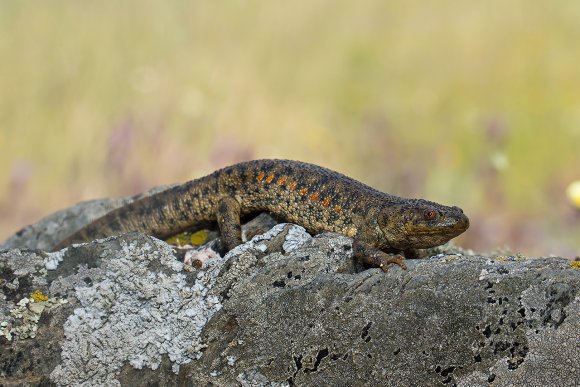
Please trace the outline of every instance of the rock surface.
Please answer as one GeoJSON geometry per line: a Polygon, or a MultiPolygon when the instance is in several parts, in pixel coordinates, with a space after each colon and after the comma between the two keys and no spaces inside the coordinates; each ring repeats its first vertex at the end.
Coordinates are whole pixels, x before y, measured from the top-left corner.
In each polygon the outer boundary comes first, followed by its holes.
{"type": "Polygon", "coordinates": [[[580,270],[564,258],[529,259],[510,256],[489,257],[457,254],[440,254],[425,260],[409,260],[407,272],[394,266],[388,273],[362,267],[351,259],[351,239],[335,234],[309,235],[299,226],[281,223],[222,257],[203,247],[182,254],[158,239],[134,233],[71,247],[55,254],[41,251],[72,230],[64,227],[88,206],[90,212],[120,204],[103,201],[83,204],[43,221],[64,226],[49,228],[41,222],[9,240],[0,254],[0,384],[169,385],[261,386],[350,385],[419,385],[464,386],[547,385],[574,386],[580,382],[580,270]]]}

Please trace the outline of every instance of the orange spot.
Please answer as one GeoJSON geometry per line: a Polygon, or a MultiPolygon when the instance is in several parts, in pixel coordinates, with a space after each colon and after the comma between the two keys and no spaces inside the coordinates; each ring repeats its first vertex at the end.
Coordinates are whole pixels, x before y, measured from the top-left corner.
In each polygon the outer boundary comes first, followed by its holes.
{"type": "Polygon", "coordinates": [[[320,195],[320,193],[318,192],[314,192],[312,195],[311,193],[310,200],[314,202],[315,201],[317,201],[320,195]]]}
{"type": "Polygon", "coordinates": [[[281,186],[285,184],[287,180],[287,177],[285,176],[283,176],[279,179],[278,180],[277,184],[281,186]]]}
{"type": "Polygon", "coordinates": [[[302,188],[299,190],[299,194],[301,195],[305,195],[308,191],[308,189],[306,188],[302,188]]]}
{"type": "Polygon", "coordinates": [[[341,213],[342,212],[342,208],[338,205],[337,204],[334,208],[334,211],[338,213],[341,213]]]}
{"type": "Polygon", "coordinates": [[[257,177],[257,181],[260,182],[264,179],[265,175],[263,172],[262,173],[261,171],[257,177]]]}
{"type": "Polygon", "coordinates": [[[288,183],[288,188],[292,191],[294,191],[295,190],[297,186],[297,182],[295,181],[291,181],[293,182],[288,183]]]}
{"type": "Polygon", "coordinates": [[[270,184],[274,178],[274,175],[270,174],[272,175],[269,175],[266,179],[266,183],[270,184]]]}
{"type": "Polygon", "coordinates": [[[329,206],[330,203],[332,199],[330,196],[324,199],[322,203],[325,207],[329,206]]]}

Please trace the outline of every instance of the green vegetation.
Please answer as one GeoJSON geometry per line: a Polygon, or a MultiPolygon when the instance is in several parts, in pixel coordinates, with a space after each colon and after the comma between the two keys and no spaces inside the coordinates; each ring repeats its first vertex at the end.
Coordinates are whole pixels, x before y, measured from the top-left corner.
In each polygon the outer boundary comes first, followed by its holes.
{"type": "Polygon", "coordinates": [[[567,202],[566,185],[580,177],[580,2],[567,0],[557,2],[492,0],[479,3],[449,0],[430,3],[398,0],[268,2],[264,1],[195,2],[161,1],[93,2],[1,1],[0,7],[0,240],[41,216],[83,199],[136,193],[154,185],[185,181],[242,159],[272,157],[300,159],[328,166],[389,192],[460,205],[471,216],[472,228],[457,242],[463,246],[490,250],[507,244],[530,255],[555,253],[573,256],[580,252],[580,213],[567,202]]]}

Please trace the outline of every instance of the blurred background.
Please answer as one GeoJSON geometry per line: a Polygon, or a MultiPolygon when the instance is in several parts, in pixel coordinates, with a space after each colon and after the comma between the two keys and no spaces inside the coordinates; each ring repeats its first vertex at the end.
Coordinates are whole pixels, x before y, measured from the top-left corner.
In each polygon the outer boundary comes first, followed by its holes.
{"type": "Polygon", "coordinates": [[[580,253],[580,210],[574,207],[571,184],[580,178],[580,1],[547,2],[536,0],[471,2],[448,0],[428,3],[414,0],[304,1],[282,2],[256,1],[54,1],[0,1],[0,240],[48,214],[82,200],[134,194],[156,185],[187,181],[236,162],[257,158],[290,158],[316,163],[352,176],[383,191],[407,197],[419,197],[462,207],[471,219],[471,227],[456,243],[480,252],[506,248],[532,256],[556,254],[573,258],[580,253]]]}

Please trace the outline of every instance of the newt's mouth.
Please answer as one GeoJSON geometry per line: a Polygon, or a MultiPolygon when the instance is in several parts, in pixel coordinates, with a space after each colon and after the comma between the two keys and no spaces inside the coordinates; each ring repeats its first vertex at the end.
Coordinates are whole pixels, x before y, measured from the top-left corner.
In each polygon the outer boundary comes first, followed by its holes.
{"type": "Polygon", "coordinates": [[[409,235],[428,236],[434,236],[432,237],[440,236],[442,237],[447,236],[449,239],[459,235],[468,229],[470,224],[468,217],[464,215],[458,219],[454,219],[438,225],[423,225],[425,224],[411,226],[408,231],[409,235]]]}

